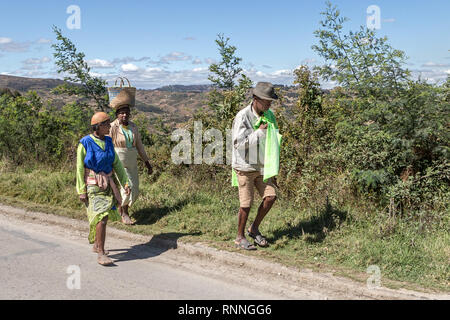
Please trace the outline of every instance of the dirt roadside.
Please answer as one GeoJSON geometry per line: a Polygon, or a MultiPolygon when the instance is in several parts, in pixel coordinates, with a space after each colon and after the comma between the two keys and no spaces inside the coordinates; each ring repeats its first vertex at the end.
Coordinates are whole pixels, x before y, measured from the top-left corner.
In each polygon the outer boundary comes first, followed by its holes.
{"type": "MultiPolygon", "coordinates": [[[[156,237],[138,235],[110,227],[108,229],[108,246],[120,243],[136,248],[135,254],[148,257],[147,250],[160,250],[161,254],[159,259],[171,266],[217,279],[225,280],[230,283],[244,284],[263,292],[270,292],[277,295],[281,299],[343,299],[387,299],[391,300],[404,299],[412,300],[419,299],[450,299],[450,294],[444,293],[428,293],[402,289],[397,290],[381,287],[372,290],[365,284],[328,273],[315,272],[309,269],[298,269],[267,261],[239,253],[220,250],[210,247],[203,243],[185,243],[179,240],[169,240],[156,237]]],[[[63,236],[79,242],[87,243],[88,226],[87,222],[54,215],[20,209],[0,204],[0,214],[1,218],[22,226],[57,236],[63,236]]]]}

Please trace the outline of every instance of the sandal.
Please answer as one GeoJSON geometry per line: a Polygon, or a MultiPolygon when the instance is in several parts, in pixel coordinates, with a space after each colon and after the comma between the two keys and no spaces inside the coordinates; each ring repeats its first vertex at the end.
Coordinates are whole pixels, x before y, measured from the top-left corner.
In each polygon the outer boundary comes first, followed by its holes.
{"type": "Polygon", "coordinates": [[[235,240],[236,249],[237,248],[247,250],[256,250],[257,248],[249,242],[248,241],[248,240],[244,238],[240,240],[235,240]]]}
{"type": "Polygon", "coordinates": [[[268,247],[268,243],[264,236],[263,237],[259,231],[257,233],[253,233],[250,231],[247,232],[248,236],[254,239],[255,243],[262,247],[268,247]]]}

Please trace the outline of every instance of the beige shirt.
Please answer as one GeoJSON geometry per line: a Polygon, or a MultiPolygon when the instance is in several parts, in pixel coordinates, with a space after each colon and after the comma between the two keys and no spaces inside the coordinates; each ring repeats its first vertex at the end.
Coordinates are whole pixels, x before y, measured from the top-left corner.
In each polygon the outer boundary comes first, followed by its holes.
{"type": "MultiPolygon", "coordinates": [[[[136,147],[138,154],[144,162],[150,161],[145,151],[138,128],[133,122],[129,121],[128,129],[132,131],[133,135],[133,147],[136,147]]],[[[120,127],[119,120],[117,119],[111,123],[110,136],[112,139],[115,148],[126,148],[126,140],[124,135],[120,127]]]]}

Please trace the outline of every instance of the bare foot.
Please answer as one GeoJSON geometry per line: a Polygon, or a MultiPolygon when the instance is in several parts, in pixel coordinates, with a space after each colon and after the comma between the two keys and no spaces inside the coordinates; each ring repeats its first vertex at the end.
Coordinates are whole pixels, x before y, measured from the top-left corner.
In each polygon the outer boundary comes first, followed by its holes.
{"type": "MultiPolygon", "coordinates": [[[[99,253],[99,251],[96,244],[95,243],[92,249],[93,252],[95,253],[99,253]]],[[[107,255],[109,255],[109,251],[105,250],[104,249],[104,254],[107,255]]]]}
{"type": "Polygon", "coordinates": [[[113,261],[108,257],[104,254],[100,254],[99,252],[97,260],[99,264],[103,266],[107,266],[113,264],[113,261]]]}
{"type": "Polygon", "coordinates": [[[122,222],[127,225],[134,225],[134,223],[131,219],[129,215],[125,213],[123,213],[122,216],[122,222]]]}
{"type": "Polygon", "coordinates": [[[128,207],[122,207],[122,205],[119,209],[120,214],[122,218],[122,223],[124,223],[126,225],[134,225],[134,223],[131,219],[128,213],[128,207]]]}

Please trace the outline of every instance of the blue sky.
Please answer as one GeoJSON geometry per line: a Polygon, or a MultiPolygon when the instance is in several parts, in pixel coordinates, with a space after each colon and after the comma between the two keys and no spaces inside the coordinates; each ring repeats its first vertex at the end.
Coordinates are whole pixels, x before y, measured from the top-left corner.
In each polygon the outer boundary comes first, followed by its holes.
{"type": "MultiPolygon", "coordinates": [[[[292,84],[292,71],[302,63],[313,65],[323,63],[311,48],[317,41],[312,32],[319,28],[320,14],[325,8],[325,1],[288,0],[268,1],[263,0],[195,1],[147,1],[139,0],[119,1],[109,0],[9,1],[0,0],[0,73],[20,76],[50,78],[63,77],[55,72],[51,45],[55,40],[51,25],[57,25],[76,45],[79,50],[85,53],[94,74],[102,77],[109,81],[120,75],[125,75],[139,88],[152,88],[172,84],[208,84],[208,64],[220,59],[215,40],[220,32],[231,38],[230,43],[237,47],[237,55],[243,59],[242,64],[246,74],[254,81],[269,81],[282,84],[292,84]],[[80,29],[67,28],[67,21],[71,14],[66,11],[71,4],[80,7],[80,29]]],[[[379,35],[387,35],[393,47],[405,51],[409,58],[408,66],[416,76],[420,74],[431,81],[442,81],[450,72],[450,19],[450,0],[430,0],[426,1],[410,0],[334,0],[333,4],[337,5],[342,15],[351,19],[345,27],[355,30],[366,24],[367,8],[371,5],[378,5],[381,15],[381,29],[377,31],[379,35]]]]}

